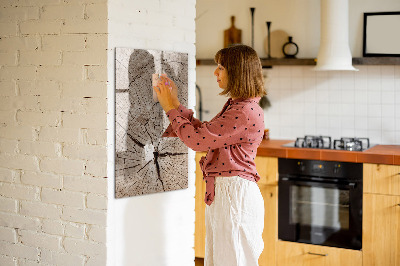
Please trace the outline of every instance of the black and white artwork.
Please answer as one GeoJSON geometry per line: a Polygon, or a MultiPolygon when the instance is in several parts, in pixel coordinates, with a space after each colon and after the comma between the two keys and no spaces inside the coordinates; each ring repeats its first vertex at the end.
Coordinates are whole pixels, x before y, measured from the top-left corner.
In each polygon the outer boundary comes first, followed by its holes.
{"type": "Polygon", "coordinates": [[[174,81],[178,88],[178,96],[181,103],[187,107],[188,91],[188,54],[175,52],[126,48],[116,48],[116,109],[115,126],[116,130],[115,187],[115,198],[127,197],[188,188],[188,149],[177,137],[160,137],[168,126],[169,121],[159,103],[153,100],[152,73],[166,74],[174,81]]]}

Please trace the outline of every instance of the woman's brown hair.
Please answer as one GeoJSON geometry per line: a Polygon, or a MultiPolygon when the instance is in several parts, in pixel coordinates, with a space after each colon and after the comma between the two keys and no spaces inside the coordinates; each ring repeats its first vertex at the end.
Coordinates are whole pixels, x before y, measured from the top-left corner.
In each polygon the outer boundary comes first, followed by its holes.
{"type": "Polygon", "coordinates": [[[255,50],[248,46],[244,45],[234,45],[227,48],[223,48],[217,52],[214,59],[216,63],[222,65],[227,70],[228,78],[228,83],[227,88],[222,91],[219,95],[227,95],[233,98],[244,98],[261,97],[266,95],[263,78],[261,62],[255,50]]]}

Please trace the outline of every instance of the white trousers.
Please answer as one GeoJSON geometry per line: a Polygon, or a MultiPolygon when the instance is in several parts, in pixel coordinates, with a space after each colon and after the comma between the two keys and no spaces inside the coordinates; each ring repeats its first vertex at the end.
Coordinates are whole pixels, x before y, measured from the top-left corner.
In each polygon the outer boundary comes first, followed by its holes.
{"type": "Polygon", "coordinates": [[[258,186],[256,183],[237,176],[232,177],[216,177],[215,182],[215,197],[213,202],[210,206],[206,205],[205,217],[206,233],[205,256],[205,266],[258,266],[258,259],[264,247],[262,236],[264,225],[264,201],[258,186]]]}

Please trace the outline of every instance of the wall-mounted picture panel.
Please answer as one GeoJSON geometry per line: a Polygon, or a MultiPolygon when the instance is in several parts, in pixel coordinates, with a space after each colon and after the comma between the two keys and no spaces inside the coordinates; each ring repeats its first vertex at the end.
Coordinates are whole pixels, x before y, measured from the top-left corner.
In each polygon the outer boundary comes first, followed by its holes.
{"type": "Polygon", "coordinates": [[[174,81],[178,88],[178,96],[181,103],[187,107],[188,91],[188,54],[175,52],[124,48],[116,48],[116,109],[115,126],[116,130],[115,187],[115,197],[120,198],[188,188],[188,149],[179,138],[162,138],[161,136],[170,123],[159,103],[153,100],[152,73],[166,74],[174,81]]]}

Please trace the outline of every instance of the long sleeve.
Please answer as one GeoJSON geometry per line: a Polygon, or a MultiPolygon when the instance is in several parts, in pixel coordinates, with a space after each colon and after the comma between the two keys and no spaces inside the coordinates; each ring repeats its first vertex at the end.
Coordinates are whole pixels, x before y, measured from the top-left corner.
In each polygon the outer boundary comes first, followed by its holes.
{"type": "Polygon", "coordinates": [[[209,122],[200,123],[197,121],[192,122],[181,114],[182,113],[175,109],[170,110],[167,115],[171,123],[172,128],[176,135],[190,148],[196,151],[201,151],[229,146],[230,145],[242,142],[249,141],[243,139],[248,128],[248,118],[246,114],[243,110],[233,108],[229,108],[218,117],[209,122]]]}
{"type": "MultiPolygon", "coordinates": [[[[188,109],[184,106],[181,103],[177,109],[178,113],[183,117],[189,120],[193,125],[193,126],[197,127],[201,125],[201,121],[193,116],[194,112],[190,109],[188,109]]],[[[165,131],[162,136],[163,137],[178,137],[172,128],[172,124],[170,124],[165,131]]]]}

